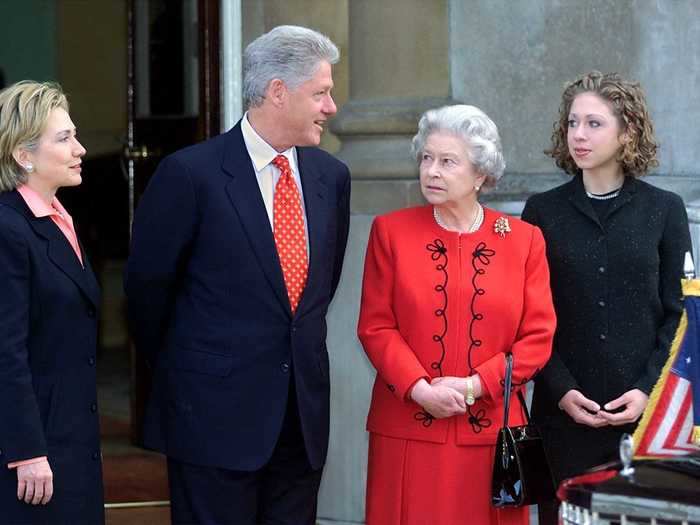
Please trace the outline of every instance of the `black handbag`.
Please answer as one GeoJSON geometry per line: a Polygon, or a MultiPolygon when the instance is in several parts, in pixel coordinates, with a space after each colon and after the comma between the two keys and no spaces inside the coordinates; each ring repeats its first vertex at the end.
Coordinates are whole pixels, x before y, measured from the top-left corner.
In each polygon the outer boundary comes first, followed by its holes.
{"type": "Polygon", "coordinates": [[[521,392],[517,393],[528,423],[522,426],[508,427],[508,419],[511,393],[513,358],[509,352],[506,356],[506,372],[504,390],[504,421],[499,433],[496,446],[492,479],[492,504],[496,507],[521,507],[555,499],[555,487],[550,467],[547,460],[541,435],[535,426],[531,424],[529,414],[521,392]]]}

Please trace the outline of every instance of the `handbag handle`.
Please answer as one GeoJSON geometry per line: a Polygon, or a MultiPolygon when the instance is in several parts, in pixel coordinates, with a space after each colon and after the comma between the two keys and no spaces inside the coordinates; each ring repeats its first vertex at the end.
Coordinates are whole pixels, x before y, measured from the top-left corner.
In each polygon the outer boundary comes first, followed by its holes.
{"type": "MultiPolygon", "coordinates": [[[[508,428],[509,413],[509,409],[512,386],[512,380],[513,358],[512,353],[509,352],[505,354],[506,364],[504,386],[504,419],[503,428],[508,428]]],[[[527,423],[530,424],[530,415],[521,391],[518,389],[517,396],[523,409],[527,423]]]]}

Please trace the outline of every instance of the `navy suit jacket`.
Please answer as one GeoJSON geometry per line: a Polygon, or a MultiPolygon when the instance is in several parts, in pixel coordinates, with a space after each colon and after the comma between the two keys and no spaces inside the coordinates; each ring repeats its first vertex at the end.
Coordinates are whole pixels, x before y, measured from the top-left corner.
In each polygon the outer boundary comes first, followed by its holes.
{"type": "Polygon", "coordinates": [[[260,469],[270,458],[279,434],[286,409],[290,377],[295,380],[302,431],[309,459],[314,468],[322,467],[327,453],[329,417],[329,365],[326,344],[326,314],[340,277],[348,232],[350,180],[347,166],[318,148],[296,148],[308,223],[310,254],[308,281],[295,315],[291,311],[270,224],[251,160],[244,144],[239,122],[232,130],[211,140],[179,151],[163,159],[139,203],[134,222],[131,252],[125,281],[132,332],[137,350],[146,354],[154,369],[152,392],[147,409],[144,436],[146,446],[166,453],[169,457],[194,464],[250,471],[260,469]]]}
{"type": "Polygon", "coordinates": [[[0,506],[2,523],[99,523],[103,521],[102,484],[96,392],[96,366],[97,322],[100,299],[99,287],[86,257],[84,269],[66,238],[50,217],[35,218],[18,191],[0,193],[0,506]],[[7,463],[47,455],[54,474],[55,493],[52,500],[47,506],[31,506],[17,500],[17,473],[6,468],[7,463]]]}

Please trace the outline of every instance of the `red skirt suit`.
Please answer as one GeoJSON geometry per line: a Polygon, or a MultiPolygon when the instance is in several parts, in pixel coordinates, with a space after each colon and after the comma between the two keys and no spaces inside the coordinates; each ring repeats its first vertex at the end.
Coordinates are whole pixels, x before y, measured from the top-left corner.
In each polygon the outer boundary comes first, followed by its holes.
{"type": "MultiPolygon", "coordinates": [[[[555,322],[543,236],[538,228],[487,208],[480,230],[466,235],[444,230],[434,221],[432,205],[397,211],[374,219],[366,256],[358,334],[368,356],[377,371],[367,423],[370,434],[366,517],[368,525],[443,525],[527,523],[527,509],[497,511],[490,506],[491,469],[497,433],[503,419],[502,388],[506,351],[514,354],[514,384],[522,386],[544,366],[550,355],[555,322]],[[437,420],[408,398],[411,387],[421,378],[430,379],[439,376],[463,376],[479,373],[485,394],[463,416],[437,420]],[[493,227],[507,220],[510,231],[500,235],[493,227]]],[[[518,402],[511,404],[510,424],[524,422],[518,402]]]]}

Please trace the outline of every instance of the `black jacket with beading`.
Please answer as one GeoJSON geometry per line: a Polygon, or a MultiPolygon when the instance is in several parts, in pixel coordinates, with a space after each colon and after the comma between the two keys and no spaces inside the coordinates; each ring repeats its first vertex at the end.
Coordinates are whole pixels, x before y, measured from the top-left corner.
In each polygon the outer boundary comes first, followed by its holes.
{"type": "Polygon", "coordinates": [[[556,404],[569,389],[577,389],[601,406],[631,389],[637,388],[647,393],[653,388],[664,363],[682,311],[681,282],[684,253],[690,249],[690,238],[685,207],[679,196],[628,176],[619,195],[615,198],[604,221],[599,220],[585,192],[582,179],[579,174],[566,184],[530,198],[523,212],[523,219],[540,227],[545,237],[551,273],[551,283],[558,323],[551,360],[536,380],[533,416],[542,426],[576,425],[556,404]]]}

